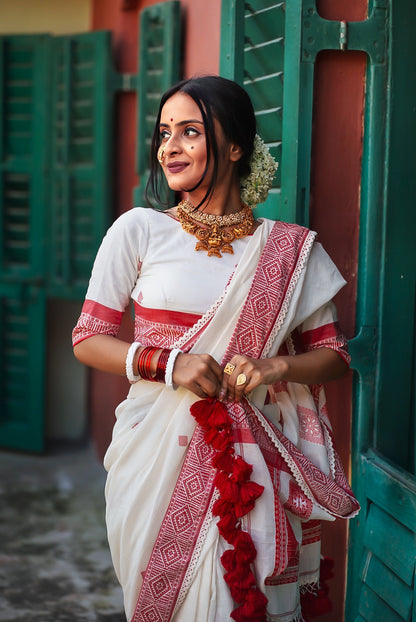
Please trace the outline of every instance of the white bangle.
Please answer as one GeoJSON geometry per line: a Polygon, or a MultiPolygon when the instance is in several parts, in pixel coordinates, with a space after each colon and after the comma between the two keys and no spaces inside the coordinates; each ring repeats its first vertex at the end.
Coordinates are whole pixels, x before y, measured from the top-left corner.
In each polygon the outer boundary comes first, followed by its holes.
{"type": "Polygon", "coordinates": [[[165,375],[165,383],[167,387],[175,390],[178,388],[173,383],[173,369],[177,356],[183,352],[179,349],[173,349],[170,353],[166,366],[165,375]]]}
{"type": "Polygon", "coordinates": [[[134,356],[137,350],[141,345],[139,342],[133,342],[130,346],[127,354],[126,361],[126,374],[127,378],[131,384],[135,383],[141,379],[140,375],[134,375],[133,364],[134,356]]]}

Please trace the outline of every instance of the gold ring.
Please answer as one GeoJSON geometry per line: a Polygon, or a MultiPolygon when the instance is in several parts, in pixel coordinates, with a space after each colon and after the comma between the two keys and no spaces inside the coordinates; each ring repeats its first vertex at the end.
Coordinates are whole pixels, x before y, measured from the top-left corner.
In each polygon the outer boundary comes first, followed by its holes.
{"type": "Polygon", "coordinates": [[[236,366],[233,364],[229,362],[228,362],[225,367],[224,369],[224,373],[228,375],[231,375],[234,370],[236,366]]]}
{"type": "Polygon", "coordinates": [[[163,147],[161,147],[158,152],[157,157],[158,160],[161,165],[162,163],[164,158],[164,154],[165,148],[163,147]]]}
{"type": "Polygon", "coordinates": [[[245,374],[241,373],[242,374],[239,374],[237,378],[236,385],[239,386],[246,384],[247,380],[247,378],[245,374]]]}

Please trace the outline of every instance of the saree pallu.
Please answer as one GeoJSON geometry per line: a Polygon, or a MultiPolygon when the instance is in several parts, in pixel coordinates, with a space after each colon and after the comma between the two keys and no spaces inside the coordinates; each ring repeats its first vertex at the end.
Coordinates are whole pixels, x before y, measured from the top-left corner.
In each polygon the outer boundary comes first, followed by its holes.
{"type": "MultiPolygon", "coordinates": [[[[217,472],[212,463],[216,451],[206,440],[203,429],[190,414],[190,409],[199,398],[183,388],[173,391],[162,385],[141,381],[133,385],[126,400],[118,407],[112,441],[104,461],[108,474],[106,488],[108,537],[116,573],[123,588],[127,619],[136,622],[225,622],[236,607],[225,581],[221,557],[231,546],[220,536],[213,510],[220,494],[214,482],[217,472]]],[[[260,386],[241,403],[226,405],[232,425],[232,450],[252,467],[251,480],[263,488],[251,511],[241,518],[242,529],[251,536],[257,556],[252,564],[257,586],[267,596],[267,620],[286,622],[302,619],[299,602],[299,586],[318,582],[320,549],[319,520],[354,516],[360,508],[349,487],[333,445],[323,390],[292,383],[279,383],[270,390],[272,401],[265,406],[267,387],[260,386]]],[[[172,346],[193,353],[207,352],[223,363],[238,353],[255,358],[275,356],[294,328],[332,298],[342,285],[342,279],[331,278],[327,266],[316,276],[317,286],[305,291],[305,278],[315,234],[298,226],[264,221],[252,237],[223,295],[191,329],[172,346]]]]}

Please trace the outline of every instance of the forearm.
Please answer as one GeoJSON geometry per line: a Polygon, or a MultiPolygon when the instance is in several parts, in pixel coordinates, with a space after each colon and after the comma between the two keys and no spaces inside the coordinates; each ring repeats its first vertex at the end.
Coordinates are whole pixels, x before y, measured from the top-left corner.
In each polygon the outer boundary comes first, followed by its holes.
{"type": "Polygon", "coordinates": [[[130,344],[117,338],[107,335],[94,335],[80,342],[74,346],[74,354],[77,359],[84,364],[99,370],[119,375],[125,375],[125,365],[127,354],[130,344]]]}
{"type": "Polygon", "coordinates": [[[275,357],[274,362],[278,376],[283,380],[293,382],[304,384],[322,384],[341,377],[348,371],[348,365],[333,349],[322,347],[303,354],[292,356],[275,357]]]}

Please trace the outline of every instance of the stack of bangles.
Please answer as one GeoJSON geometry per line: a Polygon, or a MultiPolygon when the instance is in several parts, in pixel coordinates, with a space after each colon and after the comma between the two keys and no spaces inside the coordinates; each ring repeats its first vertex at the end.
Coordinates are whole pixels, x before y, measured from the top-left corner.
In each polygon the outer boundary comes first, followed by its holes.
{"type": "Polygon", "coordinates": [[[161,349],[157,347],[150,346],[144,347],[139,354],[137,362],[137,366],[138,376],[133,368],[134,357],[137,350],[141,345],[137,342],[133,342],[129,348],[126,360],[126,374],[130,383],[135,383],[141,379],[154,382],[165,383],[167,387],[174,389],[177,388],[173,384],[172,374],[176,358],[182,351],[179,349],[161,349]],[[156,368],[156,373],[152,376],[151,367],[151,362],[156,352],[159,352],[156,368]]]}

